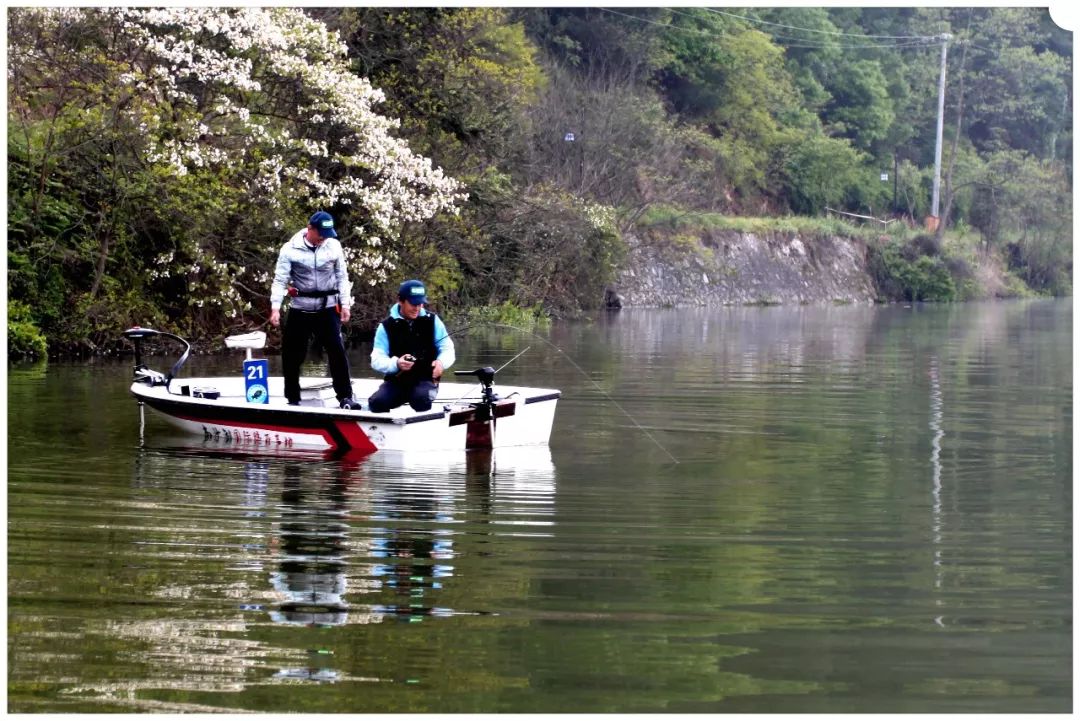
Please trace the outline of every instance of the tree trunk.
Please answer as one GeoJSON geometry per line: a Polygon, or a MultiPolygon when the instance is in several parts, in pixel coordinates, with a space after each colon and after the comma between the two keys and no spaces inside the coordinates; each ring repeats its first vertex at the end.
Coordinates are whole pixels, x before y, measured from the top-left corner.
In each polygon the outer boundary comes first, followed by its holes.
{"type": "Polygon", "coordinates": [[[104,276],[106,264],[108,256],[110,243],[108,233],[101,234],[100,245],[94,280],[89,292],[90,300],[95,297],[99,289],[104,276]]]}

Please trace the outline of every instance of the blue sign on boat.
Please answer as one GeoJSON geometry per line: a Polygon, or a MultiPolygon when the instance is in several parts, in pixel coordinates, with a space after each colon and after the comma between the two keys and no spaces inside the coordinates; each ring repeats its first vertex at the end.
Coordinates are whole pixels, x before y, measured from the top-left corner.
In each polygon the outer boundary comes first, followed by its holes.
{"type": "Polygon", "coordinates": [[[265,404],[269,402],[268,383],[269,371],[268,360],[264,359],[244,360],[243,367],[247,401],[251,403],[261,403],[265,404]]]}

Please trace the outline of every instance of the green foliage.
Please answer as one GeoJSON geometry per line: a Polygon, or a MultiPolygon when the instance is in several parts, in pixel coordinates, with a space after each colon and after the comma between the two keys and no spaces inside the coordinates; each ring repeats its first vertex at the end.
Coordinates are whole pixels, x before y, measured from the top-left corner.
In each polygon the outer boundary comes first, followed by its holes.
{"type": "Polygon", "coordinates": [[[918,258],[910,267],[901,271],[902,282],[910,299],[914,300],[935,301],[950,301],[955,299],[956,295],[955,284],[952,277],[942,259],[923,256],[918,258]]]}
{"type": "Polygon", "coordinates": [[[46,356],[47,352],[46,340],[35,323],[29,306],[19,301],[9,300],[7,308],[8,342],[8,355],[9,359],[37,360],[46,356]]]}
{"type": "MultiPolygon", "coordinates": [[[[324,12],[327,22],[341,31],[363,71],[388,94],[388,104],[405,118],[403,132],[413,145],[434,155],[450,173],[469,182],[470,198],[460,214],[405,227],[399,238],[398,271],[404,276],[422,277],[445,307],[475,306],[504,308],[506,302],[560,313],[600,304],[606,280],[610,279],[621,243],[612,219],[600,204],[579,199],[549,181],[533,184],[521,161],[530,146],[555,140],[541,177],[560,179],[560,185],[583,184],[589,163],[559,155],[565,149],[561,134],[545,136],[551,125],[566,126],[558,119],[563,108],[541,98],[566,99],[566,94],[551,93],[551,78],[540,71],[535,48],[524,35],[524,25],[500,9],[357,9],[324,12]],[[537,105],[549,112],[547,120],[535,110],[537,105]]],[[[623,192],[622,184],[631,184],[640,156],[619,157],[642,148],[652,137],[650,127],[665,116],[659,104],[625,103],[622,96],[612,95],[610,105],[637,114],[622,122],[620,116],[602,116],[609,132],[614,120],[639,133],[642,142],[579,127],[577,132],[589,138],[588,154],[624,171],[597,179],[589,197],[600,198],[623,192]]],[[[572,91],[581,97],[585,91],[580,86],[572,91]]]]}
{"type": "Polygon", "coordinates": [[[1023,151],[999,151],[986,156],[985,161],[976,168],[972,184],[976,186],[970,222],[983,233],[987,245],[992,246],[1009,236],[1025,236],[1043,229],[1053,231],[1055,235],[1066,233],[1071,226],[1071,190],[1060,166],[1048,161],[1041,161],[1023,151]]]}
{"type": "MultiPolygon", "coordinates": [[[[115,111],[135,103],[116,78],[122,68],[103,54],[105,19],[89,17],[67,28],[83,44],[70,52],[56,52],[57,62],[49,66],[22,65],[16,79],[8,126],[9,184],[9,297],[26,302],[57,351],[88,351],[119,343],[116,331],[137,322],[190,331],[199,325],[187,314],[190,289],[185,282],[153,282],[153,277],[180,276],[177,248],[215,242],[230,198],[235,199],[243,190],[234,179],[213,181],[208,173],[180,177],[144,162],[145,134],[137,125],[137,115],[115,111]],[[38,72],[50,73],[47,82],[29,83],[38,72]],[[177,325],[162,322],[164,315],[178,319],[177,325]]],[[[20,33],[34,24],[31,16],[13,16],[20,33]]],[[[76,43],[59,31],[41,42],[76,43]]],[[[142,118],[150,118],[155,111],[148,105],[142,118]]]]}
{"type": "Polygon", "coordinates": [[[944,260],[938,255],[925,255],[926,247],[919,248],[922,241],[918,238],[904,246],[892,243],[870,245],[869,267],[880,292],[886,300],[925,301],[946,302],[956,300],[958,293],[956,284],[944,260]]]}
{"type": "Polygon", "coordinates": [[[898,11],[860,18],[855,12],[821,8],[778,8],[754,12],[765,21],[778,24],[768,29],[777,44],[786,47],[785,57],[787,70],[801,92],[804,106],[814,111],[815,119],[829,136],[847,139],[854,147],[874,154],[877,166],[916,134],[915,124],[920,120],[913,107],[912,82],[912,47],[906,52],[887,49],[888,43],[858,38],[862,34],[910,35],[912,31],[903,20],[890,27],[887,19],[897,19],[898,11]],[[882,30],[870,30],[871,25],[881,26],[882,30]]]}
{"type": "Polygon", "coordinates": [[[531,37],[544,52],[566,67],[574,69],[584,76],[602,76],[636,84],[647,82],[658,70],[672,60],[663,33],[656,31],[655,23],[664,24],[670,22],[674,12],[666,8],[636,8],[635,20],[592,8],[549,8],[518,11],[531,37]]]}
{"type": "Polygon", "coordinates": [[[1004,250],[1008,265],[1022,281],[1035,290],[1056,295],[1065,295],[1071,292],[1072,245],[1071,240],[1072,214],[1072,194],[1070,185],[1060,165],[1051,161],[1038,159],[1023,151],[1008,150],[995,152],[973,162],[969,170],[970,206],[968,213],[971,225],[981,233],[985,250],[1004,250]]]}
{"type": "Polygon", "coordinates": [[[1010,267],[1029,288],[1054,296],[1068,296],[1072,294],[1072,258],[1071,245],[1056,234],[1047,238],[1041,234],[1028,236],[1006,246],[1006,257],[1010,267]]]}
{"type": "MultiPolygon", "coordinates": [[[[11,160],[9,249],[16,269],[9,283],[10,296],[28,302],[51,343],[61,350],[98,350],[136,310],[141,321],[165,317],[160,326],[194,336],[215,335],[263,321],[277,247],[301,226],[316,204],[328,204],[344,233],[350,265],[378,279],[397,251],[381,237],[454,205],[456,183],[387,133],[395,123],[369,109],[380,97],[366,82],[351,75],[319,34],[326,29],[295,10],[190,10],[82,9],[20,9],[12,12],[8,38],[11,51],[8,148],[11,160]],[[201,23],[226,23],[220,32],[201,23]]],[[[526,100],[539,74],[513,57],[524,43],[522,29],[495,24],[472,39],[494,59],[484,70],[526,100]]],[[[464,69],[470,81],[481,74],[464,69]]]]}
{"type": "Polygon", "coordinates": [[[855,146],[867,151],[877,143],[888,137],[895,115],[886,78],[879,62],[860,59],[840,65],[839,72],[835,74],[831,102],[826,106],[824,122],[833,131],[850,139],[855,146]]]}
{"type": "Polygon", "coordinates": [[[522,307],[539,306],[554,314],[573,314],[579,310],[600,307],[605,291],[625,253],[625,246],[614,222],[614,214],[610,209],[585,202],[553,186],[536,186],[515,202],[494,202],[489,211],[494,211],[496,220],[490,227],[490,243],[485,252],[463,254],[460,261],[470,281],[461,291],[459,300],[466,305],[488,305],[510,299],[522,307]]]}
{"type": "MultiPolygon", "coordinates": [[[[371,209],[349,197],[335,210],[350,250],[383,248],[386,264],[354,279],[357,326],[381,317],[393,288],[405,276],[422,277],[445,308],[542,309],[543,314],[568,314],[599,304],[625,251],[622,233],[665,237],[676,247],[711,229],[858,237],[868,241],[883,295],[894,298],[958,299],[975,295],[977,258],[915,248],[909,225],[855,225],[823,216],[826,207],[884,218],[893,207],[893,183],[878,180],[884,170],[896,184],[896,212],[916,228],[930,211],[940,46],[852,48],[858,35],[928,36],[950,31],[945,127],[946,149],[960,132],[943,193],[947,232],[969,229],[1008,274],[1013,291],[1072,292],[1071,36],[1055,28],[1041,8],[752,8],[738,11],[746,20],[700,8],[635,8],[618,14],[595,8],[345,8],[308,10],[346,43],[352,68],[386,94],[381,110],[402,122],[395,133],[469,188],[459,214],[405,222],[377,235],[371,209]]],[[[182,82],[202,99],[188,104],[155,92],[136,92],[120,78],[146,71],[146,50],[112,25],[107,11],[49,25],[31,10],[9,14],[8,177],[8,294],[56,351],[100,349],[126,323],[151,322],[195,337],[261,324],[276,249],[312,210],[290,187],[293,168],[335,183],[343,171],[330,157],[314,163],[302,152],[278,158],[273,143],[180,173],[146,159],[150,149],[208,123],[197,144],[226,151],[251,139],[235,114],[210,112],[219,83],[182,82]],[[279,189],[253,185],[265,163],[283,159],[279,189]]],[[[235,96],[277,131],[332,145],[342,128],[307,123],[292,111],[311,102],[316,89],[281,80],[235,96]]],[[[234,59],[237,53],[219,34],[194,32],[193,42],[234,59]]],[[[257,54],[250,57],[258,78],[279,78],[257,54]]]]}
{"type": "Polygon", "coordinates": [[[482,326],[492,324],[502,324],[529,331],[546,328],[551,325],[551,318],[540,305],[529,307],[523,307],[507,299],[502,304],[469,307],[463,314],[463,322],[466,327],[482,326]]]}
{"type": "MultiPolygon", "coordinates": [[[[27,303],[36,322],[56,348],[70,349],[82,346],[88,337],[88,318],[73,312],[73,296],[82,295],[99,296],[108,280],[136,288],[138,273],[147,266],[149,257],[125,263],[134,247],[127,228],[136,192],[130,183],[136,164],[133,158],[111,152],[128,129],[97,109],[78,111],[73,107],[63,107],[49,117],[36,118],[33,103],[51,103],[46,90],[37,95],[23,95],[8,128],[9,181],[9,298],[27,303]]],[[[88,95],[110,103],[113,92],[102,86],[88,86],[88,95]]]]}
{"type": "Polygon", "coordinates": [[[933,168],[920,168],[907,159],[899,162],[895,175],[895,180],[898,210],[912,218],[924,218],[930,213],[933,168]]]}
{"type": "Polygon", "coordinates": [[[497,161],[514,154],[524,113],[544,85],[545,77],[535,58],[536,48],[526,37],[523,24],[511,20],[507,11],[499,8],[350,8],[316,11],[331,29],[337,30],[345,40],[356,70],[387,95],[386,111],[403,119],[403,133],[418,151],[430,155],[452,174],[474,173],[492,159],[497,161]]]}
{"type": "Polygon", "coordinates": [[[1039,158],[1050,159],[1065,157],[1059,144],[1062,135],[1071,132],[1071,111],[1069,103],[1072,70],[1068,55],[1052,50],[1051,35],[1039,22],[1047,13],[1037,8],[997,8],[967,11],[972,15],[970,68],[965,68],[971,126],[968,135],[983,153],[1011,148],[1025,151],[1039,158]]]}
{"type": "Polygon", "coordinates": [[[776,179],[772,173],[785,138],[781,117],[798,104],[795,86],[784,68],[782,51],[766,35],[722,16],[702,10],[690,10],[673,16],[672,25],[685,31],[668,33],[664,37],[672,60],[660,73],[661,86],[681,113],[707,125],[714,136],[723,176],[729,186],[744,196],[761,196],[776,179]]]}
{"type": "Polygon", "coordinates": [[[792,211],[804,214],[822,214],[827,206],[835,209],[847,207],[847,200],[867,178],[861,167],[866,158],[845,141],[820,135],[798,137],[788,147],[784,166],[792,211]]]}

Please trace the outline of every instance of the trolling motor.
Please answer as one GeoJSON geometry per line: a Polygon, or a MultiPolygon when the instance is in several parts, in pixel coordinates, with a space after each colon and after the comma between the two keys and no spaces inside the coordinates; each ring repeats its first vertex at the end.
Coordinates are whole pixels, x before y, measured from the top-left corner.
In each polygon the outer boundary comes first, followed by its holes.
{"type": "Polygon", "coordinates": [[[493,383],[496,372],[494,368],[489,366],[469,371],[454,371],[455,375],[463,376],[468,375],[477,377],[482,387],[481,401],[471,404],[476,410],[475,421],[489,421],[493,416],[493,410],[496,403],[501,398],[493,391],[493,383]]]}
{"type": "Polygon", "coordinates": [[[469,371],[454,371],[455,375],[476,377],[482,386],[481,400],[469,404],[469,408],[451,413],[449,420],[449,426],[467,424],[466,437],[466,449],[482,448],[491,449],[494,445],[496,419],[514,415],[516,410],[516,402],[502,398],[493,391],[493,382],[496,370],[491,367],[484,367],[469,371]]]}
{"type": "Polygon", "coordinates": [[[184,339],[171,333],[135,326],[123,332],[123,336],[134,344],[135,362],[133,373],[135,382],[144,382],[151,386],[164,385],[169,391],[169,384],[189,358],[192,346],[184,339]],[[142,362],[142,342],[146,339],[155,336],[162,336],[176,340],[185,346],[185,350],[179,359],[173,366],[167,375],[151,369],[142,362]]]}

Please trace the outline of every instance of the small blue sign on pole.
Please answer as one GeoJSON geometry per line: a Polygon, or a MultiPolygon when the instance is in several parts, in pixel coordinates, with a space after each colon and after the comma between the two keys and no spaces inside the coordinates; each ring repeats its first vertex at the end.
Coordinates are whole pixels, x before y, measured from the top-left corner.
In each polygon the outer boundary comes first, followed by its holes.
{"type": "Polygon", "coordinates": [[[264,359],[244,360],[243,367],[247,401],[253,403],[261,403],[265,404],[269,402],[268,384],[269,370],[268,360],[264,359]]]}

